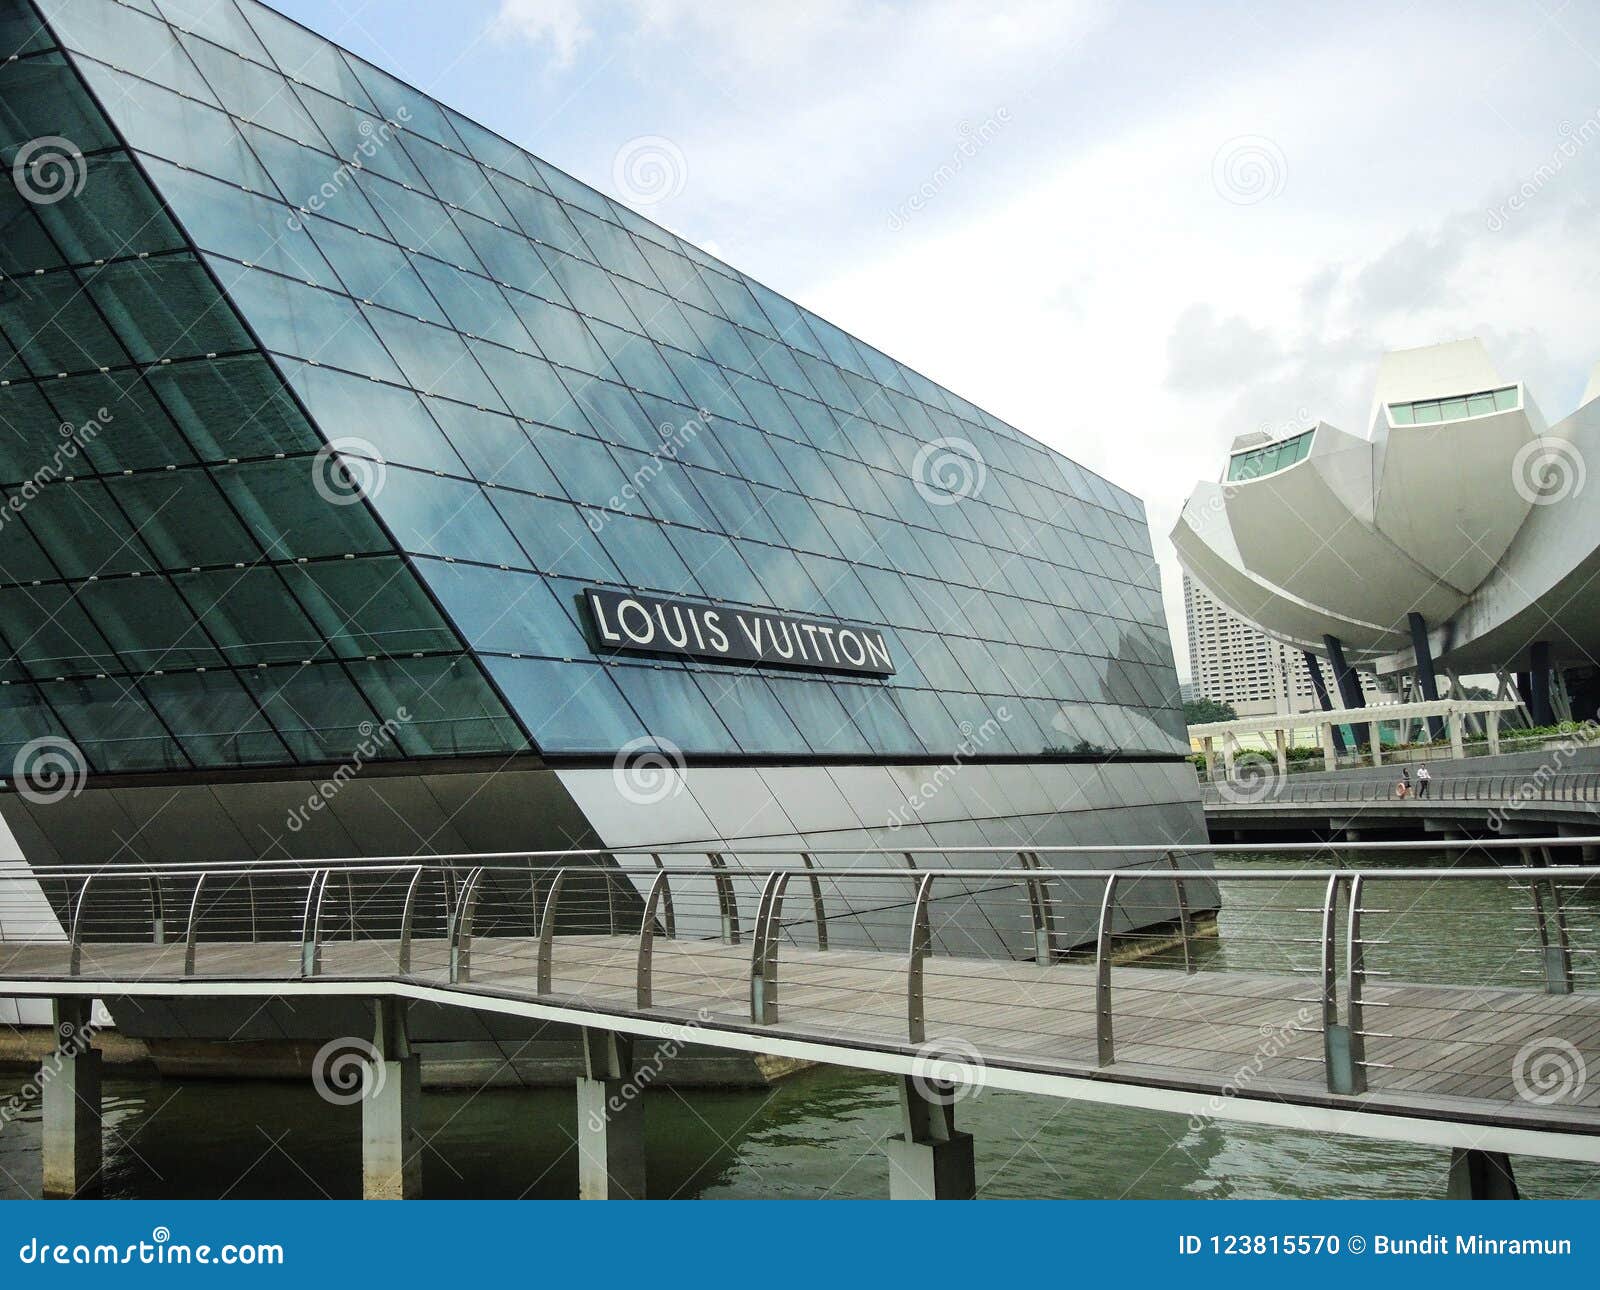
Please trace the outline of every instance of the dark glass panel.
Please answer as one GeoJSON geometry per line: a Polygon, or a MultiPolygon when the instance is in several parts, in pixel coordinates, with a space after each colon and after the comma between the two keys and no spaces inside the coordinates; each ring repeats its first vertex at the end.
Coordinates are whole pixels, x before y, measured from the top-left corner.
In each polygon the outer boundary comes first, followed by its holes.
{"type": "Polygon", "coordinates": [[[289,278],[217,260],[210,261],[231,298],[269,349],[403,384],[403,378],[352,301],[332,292],[311,288],[289,278]]]}
{"type": "Polygon", "coordinates": [[[51,483],[37,490],[37,495],[26,504],[27,524],[65,577],[72,578],[152,568],[141,540],[129,534],[129,524],[113,504],[102,483],[86,480],[51,483]]]}
{"type": "MultiPolygon", "coordinates": [[[[302,457],[213,468],[215,479],[268,557],[274,560],[390,550],[391,546],[364,505],[350,494],[344,478],[334,473],[341,469],[324,457],[302,457]]],[[[349,475],[359,480],[367,478],[367,473],[356,467],[349,475]]]]}
{"type": "Polygon", "coordinates": [[[0,591],[0,616],[12,653],[35,678],[48,679],[60,676],[121,670],[115,652],[89,618],[73,589],[59,584],[34,587],[21,587],[0,591]]]}
{"type": "Polygon", "coordinates": [[[218,666],[222,661],[194,616],[165,578],[148,577],[101,579],[79,585],[77,601],[95,621],[128,670],[144,673],[152,670],[218,666]]]}
{"type": "MultiPolygon", "coordinates": [[[[212,461],[314,451],[322,444],[265,358],[257,353],[232,357],[181,363],[150,369],[147,378],[202,459],[212,461]]],[[[375,388],[369,383],[362,383],[365,390],[375,388]]],[[[116,425],[109,433],[115,438],[116,425]]]]}
{"type": "MultiPolygon", "coordinates": [[[[169,569],[252,561],[260,553],[204,468],[191,468],[110,478],[106,485],[110,495],[126,509],[132,528],[151,549],[160,565],[169,569]]],[[[301,553],[284,551],[282,555],[301,553]]]]}
{"type": "Polygon", "coordinates": [[[291,760],[287,749],[271,728],[238,678],[229,671],[148,676],[141,679],[140,688],[195,764],[207,766],[226,765],[283,764],[291,760]]]}
{"type": "Polygon", "coordinates": [[[9,496],[0,497],[0,583],[25,582],[56,577],[57,571],[19,517],[20,511],[11,507],[25,508],[27,501],[25,494],[28,490],[14,489],[9,496]]]}
{"type": "Polygon", "coordinates": [[[37,212],[43,208],[25,198],[15,185],[0,178],[0,272],[9,276],[33,274],[36,270],[56,268],[65,262],[39,222],[37,212]]]}
{"type": "Polygon", "coordinates": [[[314,562],[283,569],[283,578],[335,651],[342,656],[394,655],[460,649],[460,642],[418,583],[417,578],[399,557],[314,562]]]}
{"type": "MultiPolygon", "coordinates": [[[[59,434],[60,417],[44,398],[39,385],[27,382],[0,387],[0,478],[7,482],[30,479],[39,471],[52,465],[53,457],[64,442],[71,442],[59,434]]],[[[70,382],[55,382],[58,387],[70,382]]]]}
{"type": "Polygon", "coordinates": [[[131,684],[114,679],[95,680],[81,679],[44,685],[41,689],[72,737],[98,770],[110,771],[167,770],[187,768],[191,763],[168,735],[151,707],[131,684]]]}
{"type": "MultiPolygon", "coordinates": [[[[69,141],[78,155],[116,146],[117,138],[81,85],[61,53],[46,53],[26,60],[0,63],[0,160],[10,172],[21,150],[40,138],[61,138],[69,141]]],[[[32,149],[24,161],[35,190],[54,195],[63,185],[76,186],[72,158],[55,151],[32,149]]]]}
{"type": "Polygon", "coordinates": [[[374,492],[374,502],[403,550],[508,565],[525,565],[525,558],[481,488],[473,483],[423,474],[406,468],[390,467],[374,492]]]}
{"type": "Polygon", "coordinates": [[[0,279],[0,324],[28,367],[35,375],[54,376],[62,372],[94,370],[102,366],[124,366],[129,360],[71,273],[63,272],[24,279],[0,279]]]}
{"type": "Polygon", "coordinates": [[[0,61],[53,47],[50,33],[25,0],[0,0],[0,61]]]}
{"type": "Polygon", "coordinates": [[[127,153],[101,153],[85,159],[86,171],[81,191],[71,198],[34,207],[37,218],[53,238],[67,261],[79,264],[139,253],[153,254],[184,247],[184,239],[164,212],[127,153]]]}
{"type": "Polygon", "coordinates": [[[372,746],[372,753],[363,756],[363,761],[387,759],[401,755],[393,740],[375,738],[382,725],[340,664],[252,669],[239,674],[243,684],[268,717],[296,759],[303,762],[330,762],[350,759],[359,745],[372,746]]]}
{"type": "Polygon", "coordinates": [[[311,659],[327,652],[322,637],[288,594],[277,570],[262,567],[175,574],[172,580],[195,610],[229,662],[238,665],[311,659]]]}
{"type": "Polygon", "coordinates": [[[150,389],[134,371],[84,375],[47,383],[47,392],[62,425],[75,428],[70,441],[81,445],[88,463],[72,473],[84,473],[88,465],[101,472],[190,464],[196,459],[150,389]]]}
{"type": "Polygon", "coordinates": [[[614,753],[622,746],[645,735],[645,729],[612,680],[613,669],[595,664],[488,656],[482,661],[532,735],[537,746],[544,753],[614,753]]]}
{"type": "Polygon", "coordinates": [[[32,685],[10,682],[0,685],[0,760],[8,767],[12,766],[18,753],[28,742],[46,735],[60,735],[61,723],[48,706],[41,692],[32,685]]]}
{"type": "Polygon", "coordinates": [[[351,663],[350,670],[374,707],[386,720],[393,719],[397,741],[408,756],[447,755],[519,751],[527,743],[472,659],[433,657],[351,663]]]}
{"type": "Polygon", "coordinates": [[[188,255],[169,255],[146,260],[124,261],[80,273],[90,295],[103,311],[134,360],[148,364],[170,358],[236,351],[251,347],[250,339],[202,266],[188,255]]]}
{"type": "MultiPolygon", "coordinates": [[[[229,117],[222,111],[98,64],[80,64],[86,80],[103,101],[117,104],[119,127],[130,145],[140,152],[162,157],[261,192],[273,192],[272,182],[248,148],[229,117]]],[[[190,71],[195,88],[208,103],[212,95],[190,71]]]]}

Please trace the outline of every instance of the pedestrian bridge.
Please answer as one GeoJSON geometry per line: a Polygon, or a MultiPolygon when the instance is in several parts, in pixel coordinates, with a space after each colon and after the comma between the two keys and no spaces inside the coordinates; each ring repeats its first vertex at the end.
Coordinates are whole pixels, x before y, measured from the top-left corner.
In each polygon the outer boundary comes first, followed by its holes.
{"type": "MultiPolygon", "coordinates": [[[[889,1143],[895,1195],[971,1194],[972,1141],[954,1127],[955,1089],[972,1084],[1304,1130],[1410,1141],[1452,1150],[1454,1194],[1506,1194],[1512,1153],[1600,1162],[1600,993],[1595,979],[1600,868],[1560,863],[1597,838],[1548,839],[1526,854],[1519,843],[1476,843],[1474,866],[1439,867],[1437,843],[1340,847],[1345,863],[1329,867],[1327,848],[1161,847],[846,854],[593,853],[451,856],[275,865],[40,871],[69,933],[0,942],[0,996],[54,998],[62,1026],[85,1026],[87,999],[261,999],[338,996],[371,1001],[365,1145],[368,1194],[417,1195],[421,1154],[415,1143],[416,1059],[406,1039],[406,1008],[422,1003],[564,1024],[582,1031],[587,1075],[578,1082],[584,1194],[643,1194],[642,1091],[649,1047],[693,1043],[891,1073],[901,1078],[904,1134],[889,1143]],[[1155,927],[1142,910],[1178,910],[1177,918],[1155,927]],[[1087,935],[1067,945],[1057,929],[1081,923],[1087,935]],[[1222,892],[1216,920],[1195,912],[1222,892]]],[[[83,1040],[63,1043],[61,1079],[45,1083],[47,1185],[76,1194],[98,1157],[98,1058],[83,1040]]]]}

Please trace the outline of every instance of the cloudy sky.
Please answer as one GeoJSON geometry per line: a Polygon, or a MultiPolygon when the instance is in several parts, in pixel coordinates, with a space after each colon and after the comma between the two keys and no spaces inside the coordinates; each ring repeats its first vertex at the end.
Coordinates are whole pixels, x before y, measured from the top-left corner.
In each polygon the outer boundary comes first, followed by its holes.
{"type": "Polygon", "coordinates": [[[1122,5],[1081,0],[790,0],[277,0],[285,11],[636,208],[1146,499],[1183,674],[1187,673],[1177,566],[1166,536],[1194,479],[1218,474],[1227,442],[1246,429],[1288,430],[1317,417],[1365,434],[1377,357],[1385,349],[1479,334],[1509,379],[1524,378],[1552,421],[1571,409],[1600,350],[1600,245],[1595,218],[1600,158],[1600,5],[1547,3],[1122,5]]]}

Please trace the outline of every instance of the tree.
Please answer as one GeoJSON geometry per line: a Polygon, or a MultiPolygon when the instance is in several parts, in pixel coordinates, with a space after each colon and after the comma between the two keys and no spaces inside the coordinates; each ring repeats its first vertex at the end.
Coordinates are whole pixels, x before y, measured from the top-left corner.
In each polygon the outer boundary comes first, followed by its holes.
{"type": "Polygon", "coordinates": [[[1185,723],[1189,726],[1237,719],[1237,712],[1231,704],[1222,703],[1206,698],[1184,700],[1183,707],[1185,723]]]}

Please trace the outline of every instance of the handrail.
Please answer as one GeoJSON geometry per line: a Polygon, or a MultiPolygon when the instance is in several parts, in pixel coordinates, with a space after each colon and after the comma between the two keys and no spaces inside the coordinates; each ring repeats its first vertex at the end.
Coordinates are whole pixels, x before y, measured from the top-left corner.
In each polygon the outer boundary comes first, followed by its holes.
{"type": "Polygon", "coordinates": [[[83,912],[93,880],[92,876],[85,880],[80,890],[71,920],[69,966],[69,975],[78,976],[81,970],[82,924],[83,912]]]}
{"type": "MultiPolygon", "coordinates": [[[[652,1005],[652,957],[653,933],[658,905],[668,890],[668,875],[663,868],[658,874],[651,886],[642,917],[638,943],[636,967],[636,1002],[639,1009],[649,1009],[652,1005]]],[[[666,897],[670,904],[670,893],[666,897]]]]}
{"type": "Polygon", "coordinates": [[[1111,1005],[1111,945],[1116,886],[1119,874],[1113,871],[1106,874],[1097,927],[1095,990],[1096,1043],[1097,1064],[1104,1067],[1114,1062],[1114,1038],[1111,1005]]]}
{"type": "Polygon", "coordinates": [[[931,951],[931,932],[928,907],[930,894],[936,875],[932,872],[926,872],[919,878],[912,915],[906,971],[907,1036],[910,1043],[921,1045],[926,1042],[926,1026],[924,982],[924,963],[931,951]]]}
{"type": "MultiPolygon", "coordinates": [[[[202,874],[196,884],[191,900],[185,936],[185,956],[183,973],[185,977],[193,976],[195,966],[198,922],[201,898],[207,875],[202,874]]],[[[305,950],[302,946],[302,965],[305,961],[305,950]]]]}
{"type": "Polygon", "coordinates": [[[559,898],[568,870],[564,868],[557,870],[546,898],[543,915],[540,922],[537,958],[536,992],[542,996],[551,992],[553,949],[553,942],[559,898]]]}
{"type": "Polygon", "coordinates": [[[424,870],[419,867],[413,874],[407,887],[402,912],[399,947],[396,966],[400,974],[405,975],[410,972],[413,923],[417,890],[424,870]]]}
{"type": "Polygon", "coordinates": [[[478,888],[484,871],[481,867],[473,870],[468,876],[460,897],[451,928],[449,980],[451,984],[468,983],[471,977],[471,955],[474,917],[478,888]]]}

